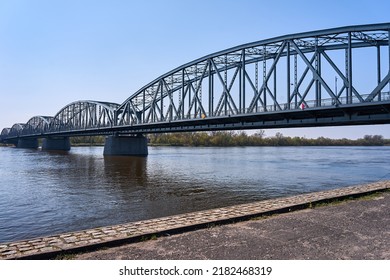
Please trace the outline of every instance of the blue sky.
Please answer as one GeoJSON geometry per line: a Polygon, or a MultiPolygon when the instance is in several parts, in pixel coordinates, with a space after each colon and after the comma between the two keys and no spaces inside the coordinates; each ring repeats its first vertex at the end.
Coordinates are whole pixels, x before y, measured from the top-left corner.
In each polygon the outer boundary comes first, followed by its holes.
{"type": "MultiPolygon", "coordinates": [[[[286,34],[350,25],[389,22],[390,1],[302,1],[219,0],[159,1],[88,0],[50,0],[0,0],[0,128],[9,127],[18,122],[27,122],[30,117],[37,115],[53,115],[66,105],[74,101],[90,99],[121,103],[134,92],[150,81],[170,70],[190,61],[211,53],[241,44],[286,34]]],[[[266,130],[266,135],[271,136],[278,130],[285,135],[313,137],[358,138],[368,134],[380,134],[390,139],[390,125],[339,127],[300,129],[266,130]]]]}

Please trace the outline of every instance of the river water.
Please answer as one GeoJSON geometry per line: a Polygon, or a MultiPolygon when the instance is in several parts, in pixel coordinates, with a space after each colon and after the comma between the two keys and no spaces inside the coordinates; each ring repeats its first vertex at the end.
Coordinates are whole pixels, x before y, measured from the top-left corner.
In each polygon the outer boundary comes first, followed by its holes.
{"type": "Polygon", "coordinates": [[[390,147],[244,147],[222,148],[167,147],[149,147],[149,156],[144,158],[130,157],[103,157],[103,147],[73,147],[69,153],[60,153],[5,147],[0,147],[0,243],[101,226],[110,225],[249,202],[266,199],[335,188],[385,179],[390,179],[390,147]]]}

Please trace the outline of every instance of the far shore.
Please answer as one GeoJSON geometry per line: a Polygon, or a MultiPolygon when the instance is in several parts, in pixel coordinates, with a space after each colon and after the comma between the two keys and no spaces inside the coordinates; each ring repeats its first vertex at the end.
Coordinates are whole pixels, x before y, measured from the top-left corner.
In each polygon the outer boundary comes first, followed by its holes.
{"type": "MultiPolygon", "coordinates": [[[[284,136],[282,133],[277,133],[275,136],[265,137],[265,131],[261,130],[253,134],[248,135],[245,131],[224,131],[202,132],[167,133],[151,134],[147,134],[148,144],[150,146],[195,147],[240,147],[263,146],[267,147],[282,146],[369,146],[390,146],[390,139],[386,139],[381,135],[366,135],[362,138],[356,139],[349,139],[345,138],[339,139],[334,139],[322,137],[314,138],[284,136]]],[[[82,137],[71,137],[71,146],[104,146],[105,140],[105,136],[84,136],[82,137]]],[[[8,144],[0,144],[2,146],[11,146],[8,144]]]]}

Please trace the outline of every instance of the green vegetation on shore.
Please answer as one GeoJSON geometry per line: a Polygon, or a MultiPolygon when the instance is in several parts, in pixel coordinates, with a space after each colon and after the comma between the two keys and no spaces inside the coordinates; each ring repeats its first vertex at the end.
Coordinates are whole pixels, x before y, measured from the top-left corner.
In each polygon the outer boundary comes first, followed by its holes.
{"type": "Polygon", "coordinates": [[[73,146],[100,146],[104,145],[105,141],[105,136],[79,136],[77,137],[71,137],[70,139],[72,147],[73,146]]]}
{"type": "Polygon", "coordinates": [[[342,139],[333,139],[322,137],[315,139],[311,139],[303,137],[293,137],[285,136],[281,133],[276,133],[276,135],[272,137],[265,137],[265,131],[261,130],[249,136],[245,131],[237,131],[239,132],[230,131],[182,133],[174,133],[152,134],[148,135],[151,145],[187,146],[218,146],[222,147],[237,146],[377,146],[390,145],[390,139],[385,139],[380,135],[366,135],[362,138],[354,140],[344,138],[342,139]]]}
{"type": "MultiPolygon", "coordinates": [[[[157,146],[210,146],[221,147],[244,146],[384,146],[390,145],[390,139],[386,139],[380,135],[366,135],[362,138],[354,140],[344,138],[340,139],[335,139],[320,137],[314,139],[302,137],[293,137],[285,136],[281,133],[276,133],[276,135],[271,137],[266,137],[264,130],[260,130],[255,133],[249,135],[244,131],[224,131],[202,132],[169,133],[153,134],[148,134],[149,144],[157,146]]],[[[71,138],[71,146],[100,146],[105,144],[105,136],[82,136],[71,138]]],[[[5,144],[0,144],[2,147],[5,144]]]]}

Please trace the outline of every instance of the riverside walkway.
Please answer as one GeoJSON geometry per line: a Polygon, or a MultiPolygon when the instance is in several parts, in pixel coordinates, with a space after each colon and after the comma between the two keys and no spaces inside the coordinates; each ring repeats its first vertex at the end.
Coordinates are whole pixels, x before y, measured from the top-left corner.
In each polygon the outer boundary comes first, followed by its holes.
{"type": "MultiPolygon", "coordinates": [[[[0,244],[0,259],[46,259],[55,257],[59,255],[70,254],[126,244],[180,232],[238,221],[254,219],[267,215],[289,212],[300,209],[309,208],[323,202],[330,202],[335,200],[361,196],[390,189],[390,181],[382,181],[374,183],[331,190],[311,193],[221,208],[202,211],[124,224],[61,234],[28,240],[0,244]]],[[[117,259],[122,258],[126,259],[137,258],[141,259],[166,258],[178,259],[183,258],[209,258],[228,259],[273,258],[264,252],[260,255],[252,250],[258,246],[238,246],[252,240],[242,237],[234,240],[238,241],[236,250],[242,247],[253,255],[229,255],[225,250],[219,250],[216,246],[213,254],[203,255],[195,250],[195,255],[177,254],[161,256],[150,250],[151,255],[139,254],[129,255],[131,251],[124,255],[117,255],[121,247],[108,249],[113,251],[109,254],[103,252],[89,253],[75,257],[82,259],[117,259]]],[[[379,241],[379,247],[384,248],[384,253],[379,256],[375,255],[371,258],[390,259],[389,237],[389,205],[390,197],[389,192],[385,192],[381,198],[384,203],[379,202],[380,215],[387,221],[382,225],[380,222],[374,226],[376,220],[372,219],[367,221],[372,230],[379,231],[378,234],[384,238],[383,242],[379,241]]],[[[307,226],[290,223],[288,228],[283,228],[284,236],[289,235],[291,240],[302,230],[307,230],[307,226]]],[[[259,235],[265,229],[247,226],[241,233],[252,232],[252,238],[259,235]]],[[[317,223],[312,223],[311,232],[325,231],[326,227],[317,223]]],[[[223,230],[235,225],[220,227],[218,241],[223,246],[223,230]]],[[[269,246],[281,249],[282,238],[279,243],[276,231],[274,239],[275,245],[269,246]]],[[[284,255],[274,255],[274,258],[282,259],[289,258],[289,253],[279,249],[284,255]]],[[[353,244],[358,240],[349,240],[348,247],[353,249],[365,244],[353,244]]],[[[326,255],[322,258],[349,258],[342,255],[326,255]]],[[[302,244],[292,244],[303,250],[306,241],[301,239],[302,244]]],[[[347,236],[348,230],[339,229],[339,234],[347,236]]],[[[349,213],[342,219],[350,219],[355,217],[347,216],[356,214],[349,213]]],[[[291,253],[290,258],[306,258],[303,256],[297,256],[291,253]]],[[[354,211],[361,215],[361,208],[356,207],[354,211]]],[[[363,258],[367,257],[357,254],[354,258],[363,258]]],[[[198,235],[192,243],[200,240],[198,235]]],[[[179,246],[176,250],[187,248],[179,246]]],[[[143,243],[138,243],[138,248],[143,243]]],[[[327,219],[333,219],[330,215],[327,219]]],[[[191,231],[184,234],[192,234],[191,231]]],[[[229,240],[230,245],[233,240],[229,240]]],[[[312,217],[308,219],[317,219],[312,217]]],[[[371,250],[376,248],[367,248],[371,250]]]]}

